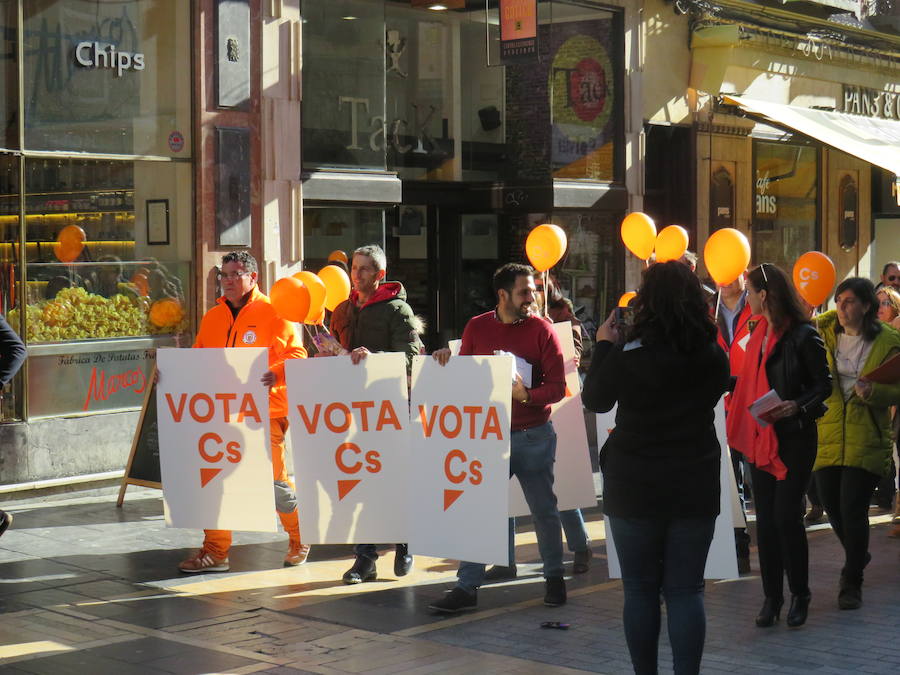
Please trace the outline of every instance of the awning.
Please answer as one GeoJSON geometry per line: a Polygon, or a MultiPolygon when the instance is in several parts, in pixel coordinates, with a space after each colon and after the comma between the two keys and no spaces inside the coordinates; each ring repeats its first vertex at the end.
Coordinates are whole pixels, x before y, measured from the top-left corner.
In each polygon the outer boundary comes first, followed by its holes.
{"type": "Polygon", "coordinates": [[[900,122],[772,103],[735,96],[723,95],[723,101],[736,105],[749,114],[762,117],[767,121],[790,128],[844,152],[887,170],[900,179],[900,122]]]}

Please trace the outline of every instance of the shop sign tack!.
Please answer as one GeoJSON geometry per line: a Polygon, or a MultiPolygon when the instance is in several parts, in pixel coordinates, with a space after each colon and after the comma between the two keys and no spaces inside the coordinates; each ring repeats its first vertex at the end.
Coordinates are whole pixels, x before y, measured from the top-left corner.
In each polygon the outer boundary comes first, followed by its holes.
{"type": "Polygon", "coordinates": [[[175,527],[276,531],[269,428],[268,390],[260,381],[268,366],[267,350],[263,348],[234,348],[230,349],[160,349],[157,354],[158,371],[157,402],[161,472],[167,523],[175,527]]]}
{"type": "Polygon", "coordinates": [[[409,426],[405,355],[398,353],[371,354],[355,366],[348,356],[290,360],[284,363],[288,388],[290,432],[297,486],[298,505],[303,517],[304,543],[329,543],[403,542],[408,540],[409,426]]]}

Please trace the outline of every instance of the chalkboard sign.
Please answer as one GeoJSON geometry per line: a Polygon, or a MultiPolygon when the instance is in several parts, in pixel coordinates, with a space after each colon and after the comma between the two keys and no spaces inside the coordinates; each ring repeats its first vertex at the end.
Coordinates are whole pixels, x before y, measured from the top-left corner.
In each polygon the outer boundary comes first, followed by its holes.
{"type": "Polygon", "coordinates": [[[161,488],[161,474],[159,454],[158,429],[155,376],[156,372],[155,366],[148,379],[152,383],[146,392],[140,416],[133,440],[131,451],[126,467],[116,506],[121,506],[124,500],[125,490],[129,484],[146,487],[161,488]]]}

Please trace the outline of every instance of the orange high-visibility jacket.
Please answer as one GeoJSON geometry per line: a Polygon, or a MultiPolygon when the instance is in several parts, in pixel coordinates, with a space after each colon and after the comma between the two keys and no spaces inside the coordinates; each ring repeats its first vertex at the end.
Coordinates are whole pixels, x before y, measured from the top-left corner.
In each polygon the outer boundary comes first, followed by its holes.
{"type": "Polygon", "coordinates": [[[206,348],[243,347],[267,347],[269,351],[269,368],[276,374],[276,384],[270,389],[269,414],[271,418],[287,416],[287,405],[284,360],[294,358],[305,358],[307,353],[292,323],[278,317],[267,296],[254,287],[247,302],[234,319],[224,297],[218,297],[217,304],[203,316],[193,347],[206,348]]]}

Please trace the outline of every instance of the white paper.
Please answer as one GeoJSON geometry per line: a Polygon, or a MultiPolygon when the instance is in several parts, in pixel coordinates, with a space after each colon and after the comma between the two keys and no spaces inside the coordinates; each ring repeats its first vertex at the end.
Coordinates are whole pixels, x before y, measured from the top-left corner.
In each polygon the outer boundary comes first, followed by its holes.
{"type": "Polygon", "coordinates": [[[262,531],[277,531],[269,434],[269,391],[260,381],[269,366],[266,348],[235,348],[225,349],[197,348],[193,349],[160,349],[157,353],[157,365],[160,375],[157,392],[160,463],[166,522],[171,527],[262,531]]]}
{"type": "Polygon", "coordinates": [[[349,356],[291,360],[285,363],[288,392],[290,428],[302,535],[305,544],[394,543],[408,541],[409,423],[405,356],[401,353],[378,353],[369,355],[357,365],[353,365],[349,356]]]}
{"type": "Polygon", "coordinates": [[[442,366],[429,356],[417,356],[413,359],[411,401],[411,443],[415,450],[411,456],[411,472],[415,479],[409,482],[410,550],[416,554],[501,565],[508,565],[508,496],[511,393],[510,373],[513,360],[508,356],[453,356],[448,366],[442,366]]]}
{"type": "MultiPolygon", "coordinates": [[[[739,517],[733,513],[733,505],[737,498],[737,490],[730,459],[730,453],[726,436],[724,398],[718,402],[715,411],[715,427],[721,448],[720,473],[720,512],[716,519],[714,535],[707,558],[704,574],[704,579],[730,579],[739,577],[734,537],[734,530],[739,517]]],[[[621,571],[608,518],[604,517],[606,529],[606,543],[609,578],[621,578],[621,571]]]]}
{"type": "MultiPolygon", "coordinates": [[[[590,508],[597,504],[583,409],[581,401],[581,385],[575,362],[574,340],[570,321],[552,324],[560,339],[564,360],[567,392],[563,399],[551,406],[551,418],[557,436],[556,459],[554,467],[554,491],[558,500],[558,507],[560,511],[578,508],[590,508]]],[[[511,516],[521,516],[531,514],[517,479],[514,475],[510,478],[509,511],[511,516]]]]}
{"type": "Polygon", "coordinates": [[[509,356],[513,357],[512,372],[511,382],[515,384],[517,374],[521,378],[525,387],[532,388],[532,365],[522,358],[504,350],[495,350],[493,355],[500,356],[509,356]]]}
{"type": "Polygon", "coordinates": [[[769,422],[764,419],[767,413],[782,403],[782,400],[773,388],[750,405],[748,409],[751,414],[757,422],[763,428],[769,426],[769,422]]]}

